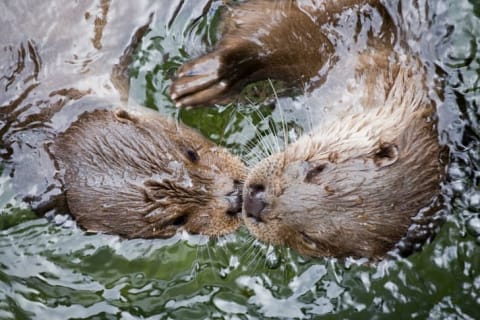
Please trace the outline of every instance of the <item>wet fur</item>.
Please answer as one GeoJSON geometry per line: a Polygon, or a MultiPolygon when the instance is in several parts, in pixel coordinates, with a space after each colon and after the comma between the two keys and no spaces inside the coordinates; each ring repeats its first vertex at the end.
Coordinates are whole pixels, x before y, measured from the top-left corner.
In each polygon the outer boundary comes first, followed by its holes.
{"type": "Polygon", "coordinates": [[[421,208],[428,206],[439,192],[440,173],[439,156],[441,150],[438,144],[436,131],[426,117],[434,110],[428,104],[421,84],[405,70],[400,70],[383,106],[344,117],[341,123],[316,128],[289,146],[281,153],[272,155],[256,165],[247,177],[244,194],[252,193],[252,186],[264,186],[265,193],[262,199],[266,204],[260,222],[245,214],[246,224],[255,235],[272,243],[288,245],[307,255],[346,257],[381,257],[388,251],[404,236],[414,217],[421,208]]]}
{"type": "Polygon", "coordinates": [[[56,139],[51,152],[57,160],[64,185],[68,208],[80,225],[90,231],[111,233],[130,238],[139,237],[145,238],[168,237],[181,230],[210,235],[219,235],[233,231],[239,224],[239,202],[240,184],[246,173],[241,162],[222,148],[216,146],[191,129],[153,113],[141,115],[119,109],[115,111],[109,110],[99,110],[84,114],[56,139]]]}
{"type": "Polygon", "coordinates": [[[233,8],[228,12],[225,33],[214,51],[183,65],[171,89],[172,97],[178,106],[213,104],[238,90],[245,84],[255,80],[273,78],[304,85],[309,93],[319,87],[330,77],[338,76],[339,65],[345,64],[344,68],[353,68],[351,79],[339,79],[345,86],[344,96],[352,103],[338,118],[321,121],[312,130],[290,145],[282,152],[271,155],[252,168],[245,183],[243,216],[248,229],[258,238],[269,243],[287,245],[306,255],[318,256],[382,258],[406,234],[414,216],[433,202],[438,194],[442,168],[438,160],[441,152],[435,128],[434,106],[427,96],[423,67],[417,58],[392,51],[394,43],[401,42],[387,11],[378,1],[319,1],[310,2],[292,1],[250,1],[233,8]],[[368,39],[365,44],[349,47],[359,28],[352,27],[353,33],[335,28],[341,19],[348,20],[353,16],[364,22],[379,16],[383,19],[380,27],[368,29],[368,39]],[[343,59],[335,53],[333,43],[345,50],[343,59]]]}

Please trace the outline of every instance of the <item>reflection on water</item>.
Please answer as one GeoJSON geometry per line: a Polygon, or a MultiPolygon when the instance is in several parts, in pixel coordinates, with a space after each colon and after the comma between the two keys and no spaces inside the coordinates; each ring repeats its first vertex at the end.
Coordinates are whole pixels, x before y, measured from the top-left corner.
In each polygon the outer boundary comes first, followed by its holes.
{"type": "Polygon", "coordinates": [[[123,90],[128,87],[122,74],[129,57],[123,55],[154,14],[151,27],[133,61],[129,104],[140,103],[181,119],[240,154],[258,138],[258,131],[265,135],[283,129],[279,121],[283,116],[292,128],[290,134],[295,136],[308,121],[296,108],[302,101],[286,97],[279,99],[285,114],[266,106],[260,113],[245,104],[227,108],[178,112],[171,104],[166,93],[173,73],[180,63],[207,50],[217,38],[221,1],[137,1],[133,4],[91,0],[68,4],[58,1],[21,0],[1,3],[0,106],[0,154],[3,158],[0,181],[0,319],[132,318],[246,318],[245,312],[254,318],[281,317],[311,318],[313,314],[328,318],[383,318],[392,314],[397,318],[448,318],[475,319],[480,302],[480,113],[480,55],[477,48],[480,43],[480,6],[473,1],[393,1],[389,5],[396,22],[409,31],[408,42],[425,62],[431,80],[445,81],[445,92],[438,100],[440,139],[450,149],[450,162],[442,192],[449,217],[438,236],[419,253],[406,260],[384,262],[374,266],[349,261],[345,264],[331,259],[305,259],[286,249],[264,248],[243,231],[218,241],[180,234],[173,239],[124,241],[115,236],[89,235],[78,229],[57,227],[43,219],[33,219],[22,198],[35,205],[59,190],[50,161],[42,145],[75,119],[79,112],[102,104],[120,104],[125,97],[123,90]],[[252,130],[253,123],[260,131],[252,130]]]}

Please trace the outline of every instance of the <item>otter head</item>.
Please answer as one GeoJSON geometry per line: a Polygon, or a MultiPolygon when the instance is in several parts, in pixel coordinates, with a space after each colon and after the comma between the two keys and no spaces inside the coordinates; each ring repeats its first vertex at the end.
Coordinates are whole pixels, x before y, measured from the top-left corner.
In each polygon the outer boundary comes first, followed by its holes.
{"type": "Polygon", "coordinates": [[[402,81],[406,92],[403,96],[393,89],[384,106],[353,114],[315,129],[287,147],[283,152],[272,155],[258,163],[248,175],[244,186],[243,215],[246,226],[259,239],[269,243],[291,246],[303,255],[345,257],[349,256],[376,258],[383,256],[404,236],[416,213],[429,204],[438,192],[440,175],[439,160],[439,149],[436,133],[431,122],[427,118],[433,108],[424,105],[419,92],[402,81]]]}
{"type": "Polygon", "coordinates": [[[52,153],[57,160],[65,189],[68,208],[81,226],[88,230],[106,232],[130,238],[137,237],[147,238],[168,237],[181,230],[208,235],[221,235],[235,230],[240,222],[242,181],[246,172],[242,162],[222,148],[216,146],[193,130],[155,114],[136,115],[123,110],[98,110],[83,115],[58,137],[52,153]]]}

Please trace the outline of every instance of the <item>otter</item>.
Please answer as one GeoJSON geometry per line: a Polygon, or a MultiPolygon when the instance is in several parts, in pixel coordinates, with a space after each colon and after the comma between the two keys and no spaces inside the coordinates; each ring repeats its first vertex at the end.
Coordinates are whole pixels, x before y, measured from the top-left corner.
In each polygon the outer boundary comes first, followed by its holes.
{"type": "Polygon", "coordinates": [[[243,163],[224,149],[217,146],[193,130],[173,121],[154,113],[133,113],[123,109],[110,110],[106,109],[85,113],[64,132],[57,137],[51,148],[52,154],[57,161],[62,177],[67,205],[78,224],[89,231],[112,233],[128,238],[164,238],[172,236],[180,230],[214,236],[226,234],[236,229],[240,222],[242,182],[246,173],[243,163]]]}
{"type": "Polygon", "coordinates": [[[304,87],[306,101],[314,101],[323,112],[312,112],[313,127],[296,141],[286,146],[283,151],[274,153],[262,160],[251,169],[244,184],[243,197],[243,219],[250,232],[259,239],[272,244],[289,246],[304,255],[319,257],[364,257],[372,259],[382,258],[404,238],[418,216],[431,216],[428,208],[438,197],[442,170],[440,159],[441,151],[435,125],[435,107],[428,94],[425,82],[425,72],[419,59],[404,48],[401,30],[397,30],[386,9],[379,1],[325,0],[307,2],[299,1],[252,1],[233,6],[227,16],[223,36],[212,52],[186,63],[180,68],[171,88],[171,96],[178,107],[210,105],[221,102],[241,89],[245,84],[262,79],[278,79],[304,87]]]}
{"type": "Polygon", "coordinates": [[[218,236],[232,231],[241,223],[242,184],[246,174],[244,165],[237,157],[218,147],[195,131],[146,108],[127,105],[129,87],[129,68],[133,54],[145,33],[149,30],[153,17],[167,20],[163,3],[147,1],[123,4],[97,0],[66,4],[60,1],[48,2],[49,10],[45,10],[45,3],[21,1],[6,5],[6,11],[19,18],[27,6],[31,14],[40,16],[42,21],[48,21],[49,28],[38,28],[38,19],[21,19],[22,24],[6,23],[0,38],[5,54],[0,56],[0,60],[5,76],[0,77],[0,84],[3,93],[0,98],[0,175],[11,185],[12,193],[41,216],[70,213],[84,230],[120,235],[126,238],[166,238],[181,230],[205,235],[218,236]]]}

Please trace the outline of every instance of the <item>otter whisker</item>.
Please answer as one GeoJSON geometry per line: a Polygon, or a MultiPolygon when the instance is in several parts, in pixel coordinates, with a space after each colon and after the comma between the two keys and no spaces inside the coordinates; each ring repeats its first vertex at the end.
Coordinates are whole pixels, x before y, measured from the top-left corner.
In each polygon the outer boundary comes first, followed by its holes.
{"type": "MultiPolygon", "coordinates": [[[[307,124],[307,131],[309,132],[313,130],[315,126],[314,123],[314,119],[312,111],[312,106],[309,104],[311,103],[306,103],[306,104],[303,109],[306,114],[307,124]]],[[[303,96],[304,98],[307,92],[305,86],[303,88],[303,96]]]]}
{"type": "Polygon", "coordinates": [[[258,242],[256,242],[257,246],[257,251],[250,263],[249,262],[248,268],[254,270],[254,272],[257,272],[258,271],[261,264],[261,260],[260,257],[263,257],[264,263],[266,262],[265,256],[263,250],[264,252],[264,246],[262,243],[258,242]],[[252,269],[252,263],[254,263],[254,264],[252,269]]]}
{"type": "Polygon", "coordinates": [[[250,239],[247,239],[247,241],[246,248],[240,256],[240,260],[243,260],[244,257],[247,261],[251,261],[252,255],[254,255],[255,249],[255,243],[258,242],[258,239],[250,235],[250,239]]]}
{"type": "Polygon", "coordinates": [[[281,151],[281,148],[279,142],[278,144],[278,139],[279,133],[278,135],[276,124],[273,118],[274,117],[265,117],[261,112],[260,114],[261,118],[263,122],[267,125],[267,130],[266,134],[262,137],[262,141],[266,141],[265,142],[269,148],[267,150],[269,155],[276,153],[281,151]]]}
{"type": "Polygon", "coordinates": [[[277,94],[277,92],[271,80],[272,79],[268,79],[269,85],[271,86],[275,99],[276,103],[276,107],[279,111],[280,116],[280,120],[282,124],[283,138],[284,145],[281,148],[278,143],[278,139],[276,139],[277,141],[277,149],[279,153],[282,150],[289,144],[288,133],[287,125],[286,120],[281,103],[281,102],[277,94]]]}
{"type": "Polygon", "coordinates": [[[266,118],[260,110],[255,104],[251,104],[251,108],[260,119],[264,126],[266,126],[266,132],[264,133],[254,126],[252,122],[250,122],[253,128],[259,133],[260,137],[258,140],[263,147],[263,151],[268,155],[272,154],[279,151],[279,146],[275,137],[277,136],[276,129],[274,125],[270,125],[270,117],[266,118]]]}
{"type": "MultiPolygon", "coordinates": [[[[206,249],[208,256],[208,266],[210,271],[212,275],[212,276],[216,276],[216,269],[214,265],[213,264],[216,260],[212,258],[211,250],[211,246],[208,244],[206,245],[206,249]]],[[[213,241],[216,241],[216,239],[213,239],[213,241]]]]}
{"type": "Polygon", "coordinates": [[[252,141],[248,141],[248,142],[244,144],[240,147],[240,151],[241,157],[244,161],[246,163],[247,167],[251,167],[255,164],[259,162],[263,157],[259,154],[258,150],[255,149],[255,145],[252,141]]]}
{"type": "MultiPolygon", "coordinates": [[[[250,158],[247,158],[248,166],[252,166],[265,157],[271,153],[268,151],[273,149],[273,147],[267,144],[267,142],[262,138],[256,140],[256,142],[250,141],[242,147],[247,150],[243,154],[250,155],[252,151],[257,159],[250,160],[250,158]],[[258,149],[259,145],[262,146],[260,150],[258,149]]],[[[241,112],[244,119],[249,123],[250,127],[254,129],[256,133],[262,137],[262,133],[253,123],[250,117],[250,115],[245,113],[246,112],[241,112]]],[[[262,114],[256,109],[254,109],[257,114],[262,114]]]]}

